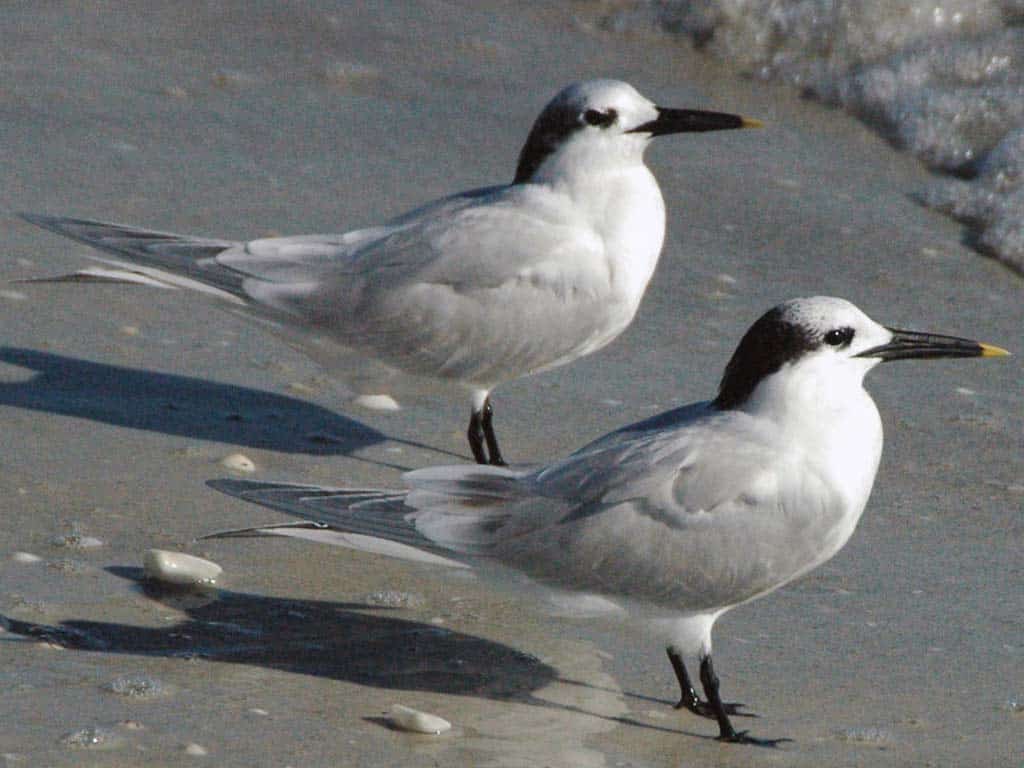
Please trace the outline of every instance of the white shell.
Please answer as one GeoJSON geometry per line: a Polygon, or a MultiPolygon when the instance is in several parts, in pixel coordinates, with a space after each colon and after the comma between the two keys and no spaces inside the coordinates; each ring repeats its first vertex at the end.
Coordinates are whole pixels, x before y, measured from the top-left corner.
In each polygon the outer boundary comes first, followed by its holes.
{"type": "Polygon", "coordinates": [[[386,411],[396,411],[401,410],[400,404],[393,398],[386,394],[365,394],[356,396],[353,400],[354,404],[371,410],[386,411]]]}
{"type": "Polygon", "coordinates": [[[213,586],[223,570],[217,563],[184,553],[149,548],[144,555],[144,572],[146,577],[169,584],[181,586],[191,586],[196,585],[213,586]]]}
{"type": "Polygon", "coordinates": [[[240,453],[235,453],[227,456],[220,461],[221,465],[229,469],[240,472],[251,473],[255,471],[256,467],[254,462],[248,457],[240,453]]]}
{"type": "Polygon", "coordinates": [[[393,704],[389,714],[390,722],[398,729],[410,732],[435,735],[451,730],[451,723],[441,717],[398,704],[393,704]]]}
{"type": "Polygon", "coordinates": [[[18,563],[28,564],[41,562],[44,559],[39,556],[28,552],[19,551],[12,553],[11,560],[18,563]]]}

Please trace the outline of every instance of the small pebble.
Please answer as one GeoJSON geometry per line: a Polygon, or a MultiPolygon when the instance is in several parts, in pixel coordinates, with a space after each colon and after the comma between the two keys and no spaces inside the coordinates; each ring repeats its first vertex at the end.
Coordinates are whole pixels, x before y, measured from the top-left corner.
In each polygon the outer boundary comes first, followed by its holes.
{"type": "Polygon", "coordinates": [[[57,559],[48,563],[48,567],[53,570],[58,572],[70,574],[77,574],[84,573],[88,568],[84,563],[71,559],[57,559]]]}
{"type": "Polygon", "coordinates": [[[12,553],[12,554],[10,559],[15,562],[24,564],[39,563],[44,559],[39,556],[28,552],[19,551],[12,553]]]}
{"type": "Polygon", "coordinates": [[[17,301],[22,301],[27,299],[27,295],[19,291],[7,289],[2,289],[0,292],[0,297],[10,300],[17,301]]]}
{"type": "Polygon", "coordinates": [[[129,325],[125,325],[120,327],[120,332],[125,335],[132,336],[137,336],[140,334],[140,330],[137,326],[129,325]]]}
{"type": "Polygon", "coordinates": [[[316,389],[302,382],[292,382],[287,385],[288,389],[296,393],[306,395],[311,395],[316,393],[316,389]]]}
{"type": "Polygon", "coordinates": [[[208,750],[197,743],[192,742],[187,744],[184,751],[187,755],[194,756],[204,756],[208,754],[208,750]]]}
{"type": "Polygon", "coordinates": [[[159,680],[143,674],[125,675],[117,678],[104,686],[104,690],[123,696],[134,698],[150,698],[162,695],[166,689],[163,683],[159,680]]]}
{"type": "Polygon", "coordinates": [[[857,727],[844,729],[838,733],[839,740],[866,744],[876,746],[884,746],[892,742],[892,733],[885,729],[873,727],[857,727]]]}
{"type": "Polygon", "coordinates": [[[267,710],[260,708],[254,708],[249,708],[248,713],[259,716],[269,716],[269,712],[267,710]]]}
{"type": "Polygon", "coordinates": [[[216,86],[225,87],[244,85],[254,82],[255,78],[247,73],[237,70],[225,68],[215,71],[212,75],[211,80],[216,86]]]}
{"type": "Polygon", "coordinates": [[[55,537],[50,541],[53,546],[75,549],[86,549],[97,548],[103,546],[103,541],[95,537],[81,535],[76,529],[69,533],[55,537]]]}
{"type": "Polygon", "coordinates": [[[410,732],[434,735],[439,735],[451,729],[451,725],[447,720],[435,715],[398,704],[394,704],[391,709],[389,715],[390,722],[398,729],[410,732]]]}
{"type": "Polygon", "coordinates": [[[424,605],[425,601],[422,596],[412,593],[395,590],[380,590],[363,596],[360,600],[368,606],[391,608],[417,608],[424,605]]]}
{"type": "Polygon", "coordinates": [[[379,69],[370,65],[340,61],[333,61],[324,64],[320,71],[320,76],[325,80],[335,85],[348,86],[355,86],[368,84],[378,79],[381,73],[379,69]]]}
{"type": "Polygon", "coordinates": [[[211,561],[183,553],[156,549],[146,550],[144,558],[144,573],[147,578],[178,586],[213,586],[223,571],[222,567],[211,561]]]}
{"type": "Polygon", "coordinates": [[[256,469],[255,463],[248,457],[240,453],[234,453],[223,458],[220,463],[226,468],[237,472],[250,473],[254,472],[256,469]]]}
{"type": "Polygon", "coordinates": [[[353,402],[357,405],[371,410],[388,411],[397,411],[402,409],[399,403],[390,396],[385,394],[364,394],[354,398],[353,402]]]}
{"type": "Polygon", "coordinates": [[[61,740],[65,745],[78,748],[109,749],[117,747],[123,739],[112,730],[99,726],[89,726],[64,735],[61,740]]]}

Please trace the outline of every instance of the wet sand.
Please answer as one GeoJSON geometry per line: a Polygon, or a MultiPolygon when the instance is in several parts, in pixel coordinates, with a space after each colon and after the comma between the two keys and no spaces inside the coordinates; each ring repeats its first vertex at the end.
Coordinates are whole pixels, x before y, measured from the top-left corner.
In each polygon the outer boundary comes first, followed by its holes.
{"type": "Polygon", "coordinates": [[[7,438],[0,462],[4,525],[0,526],[0,754],[8,765],[491,765],[495,766],[1006,765],[1024,754],[1024,669],[1022,555],[1024,488],[1022,279],[962,245],[960,226],[912,201],[928,174],[856,123],[777,88],[743,80],[667,39],[596,33],[593,4],[527,6],[515,17],[500,3],[383,3],[339,10],[328,3],[290,2],[257,13],[245,4],[7,3],[0,13],[9,40],[1,57],[4,259],[0,260],[0,422],[7,438]],[[669,232],[661,262],[634,326],[611,347],[574,365],[503,387],[495,393],[498,429],[512,461],[549,460],[621,424],[711,393],[741,332],[765,309],[786,297],[822,293],[845,296],[886,324],[976,337],[1018,352],[1010,359],[907,363],[876,370],[867,381],[883,415],[887,444],[875,491],[852,542],[832,561],[795,585],[732,613],[717,624],[715,657],[725,697],[745,702],[761,718],[742,722],[756,735],[793,738],[775,751],[717,744],[714,724],[670,708],[678,693],[661,647],[634,627],[562,616],[518,586],[493,587],[459,573],[284,540],[194,542],[202,533],[283,519],[207,489],[205,480],[230,474],[218,461],[239,451],[256,462],[255,478],[394,488],[401,470],[464,459],[465,397],[423,389],[390,414],[343,404],[345,388],[285,344],[196,296],[137,287],[9,284],[84,267],[91,250],[20,222],[17,209],[91,217],[224,238],[344,230],[371,224],[441,194],[508,179],[533,116],[562,84],[595,75],[625,78],[661,103],[737,111],[765,119],[766,130],[661,140],[648,153],[669,209],[669,232]],[[223,590],[203,596],[157,593],[139,584],[143,552],[153,546],[208,556],[226,568],[223,590]],[[433,712],[454,723],[440,738],[398,733],[381,719],[393,702],[433,712]],[[379,606],[382,590],[406,594],[397,607],[379,606]]]}

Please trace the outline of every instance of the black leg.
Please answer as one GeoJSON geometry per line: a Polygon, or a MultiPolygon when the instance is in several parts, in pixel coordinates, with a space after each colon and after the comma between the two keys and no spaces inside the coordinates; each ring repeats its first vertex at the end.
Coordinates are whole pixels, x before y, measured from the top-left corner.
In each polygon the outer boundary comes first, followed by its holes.
{"type": "Polygon", "coordinates": [[[471,414],[471,418],[467,432],[468,440],[476,463],[481,464],[487,464],[488,462],[484,447],[485,434],[482,425],[482,412],[474,409],[471,414]]]}
{"type": "Polygon", "coordinates": [[[493,409],[489,396],[485,401],[482,415],[481,424],[484,438],[486,442],[489,455],[489,464],[496,466],[507,466],[507,465],[501,454],[493,427],[492,423],[493,417],[493,409]]]}
{"type": "MultiPolygon", "coordinates": [[[[682,656],[674,646],[667,646],[666,651],[680,687],[681,697],[678,703],[673,706],[677,709],[684,708],[693,713],[711,719],[716,719],[716,715],[706,701],[700,700],[691,682],[682,656]]],[[[740,711],[745,705],[737,702],[724,702],[723,707],[727,714],[749,717],[757,717],[753,714],[740,711]]]]}
{"type": "Polygon", "coordinates": [[[673,646],[667,646],[666,651],[680,687],[681,697],[678,703],[673,706],[677,709],[685,708],[696,714],[708,716],[700,707],[705,703],[701,702],[692,685],[682,657],[673,646]]]}
{"type": "Polygon", "coordinates": [[[738,732],[733,728],[719,694],[719,681],[714,671],[710,655],[702,657],[700,669],[700,676],[709,707],[718,723],[720,729],[719,740],[731,743],[740,743],[772,747],[782,742],[792,740],[786,738],[778,739],[757,739],[748,735],[746,731],[738,732]]]}
{"type": "Polygon", "coordinates": [[[719,681],[714,671],[711,656],[708,655],[702,658],[700,668],[700,677],[708,703],[718,723],[720,730],[719,739],[726,741],[737,741],[740,735],[734,729],[722,704],[719,694],[719,681]]]}

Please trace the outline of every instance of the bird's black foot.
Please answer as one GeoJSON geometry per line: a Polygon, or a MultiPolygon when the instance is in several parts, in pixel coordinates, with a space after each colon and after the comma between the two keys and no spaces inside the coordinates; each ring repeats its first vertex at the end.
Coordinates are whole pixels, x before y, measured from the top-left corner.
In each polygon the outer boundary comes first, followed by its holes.
{"type": "Polygon", "coordinates": [[[763,739],[750,736],[747,731],[734,732],[734,731],[729,734],[721,734],[715,739],[724,743],[741,744],[771,748],[776,748],[779,744],[793,741],[789,738],[763,739]]]}
{"type": "Polygon", "coordinates": [[[787,738],[773,739],[758,739],[749,735],[746,731],[737,732],[733,727],[729,719],[726,705],[721,700],[719,694],[719,681],[713,667],[711,656],[707,655],[701,659],[700,674],[701,681],[707,701],[707,707],[718,722],[720,732],[717,740],[728,743],[746,744],[765,747],[775,747],[779,744],[791,740],[787,738]]]}
{"type": "MultiPolygon", "coordinates": [[[[698,698],[691,700],[684,696],[680,701],[672,706],[676,709],[685,709],[697,715],[710,719],[716,719],[716,714],[709,703],[698,698]]],[[[756,718],[760,716],[755,713],[742,711],[747,705],[737,702],[723,702],[722,704],[725,714],[742,717],[756,718]]]]}
{"type": "MultiPolygon", "coordinates": [[[[666,651],[680,686],[681,698],[674,706],[675,709],[685,709],[699,716],[711,719],[717,719],[717,715],[710,702],[701,700],[693,687],[681,655],[675,647],[669,646],[666,651]]],[[[726,714],[744,717],[759,717],[753,713],[741,711],[747,705],[737,702],[722,702],[722,708],[726,714]]]]}
{"type": "Polygon", "coordinates": [[[501,466],[508,466],[503,458],[493,428],[493,409],[489,397],[486,397],[482,409],[472,411],[471,418],[467,433],[468,440],[476,463],[484,465],[501,466]]]}

